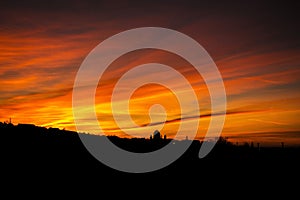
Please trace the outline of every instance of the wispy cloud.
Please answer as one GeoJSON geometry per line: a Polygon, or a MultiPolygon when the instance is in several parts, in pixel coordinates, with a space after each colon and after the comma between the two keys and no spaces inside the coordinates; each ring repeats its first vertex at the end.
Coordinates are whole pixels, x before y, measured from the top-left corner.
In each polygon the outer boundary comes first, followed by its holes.
{"type": "MultiPolygon", "coordinates": [[[[0,73],[0,121],[12,116],[15,123],[34,123],[39,125],[75,129],[72,113],[72,88],[76,73],[87,54],[100,42],[112,35],[127,29],[146,26],[154,26],[170,28],[183,32],[199,42],[208,52],[215,61],[223,78],[227,95],[228,107],[224,129],[222,134],[237,137],[249,132],[284,132],[300,130],[298,117],[300,113],[299,101],[300,77],[299,63],[300,45],[299,35],[295,28],[299,23],[296,16],[298,12],[292,7],[285,7],[289,12],[285,15],[277,16],[277,9],[286,6],[276,3],[271,7],[266,3],[244,5],[237,3],[222,3],[215,5],[208,2],[177,2],[156,4],[152,2],[134,2],[129,4],[121,2],[113,3],[109,1],[93,2],[93,6],[81,1],[76,1],[71,3],[53,2],[48,5],[38,2],[27,1],[27,3],[17,3],[13,5],[8,2],[1,3],[0,14],[0,73]]],[[[177,100],[168,89],[155,85],[143,87],[134,93],[130,102],[130,109],[133,120],[142,128],[150,124],[150,129],[142,129],[149,131],[165,123],[164,131],[171,135],[181,122],[188,123],[199,118],[199,110],[201,111],[200,120],[199,137],[204,135],[210,120],[210,96],[202,77],[183,59],[169,52],[148,49],[143,51],[131,52],[118,58],[107,70],[99,83],[96,98],[98,119],[108,132],[125,136],[119,129],[112,116],[110,103],[113,89],[119,78],[127,71],[139,65],[151,62],[169,65],[185,76],[196,92],[199,108],[188,95],[184,100],[189,106],[181,119],[177,100]],[[168,115],[166,121],[159,121],[158,116],[151,121],[148,115],[149,108],[157,102],[163,105],[168,115]]],[[[167,80],[169,84],[177,87],[184,93],[187,89],[184,84],[167,76],[169,74],[160,72],[148,74],[146,69],[145,73],[137,74],[133,79],[141,79],[152,76],[161,77],[167,80]]],[[[134,129],[139,127],[126,127],[134,129]]],[[[125,103],[120,100],[119,104],[125,103]]],[[[295,137],[290,139],[296,141],[295,137]]]]}

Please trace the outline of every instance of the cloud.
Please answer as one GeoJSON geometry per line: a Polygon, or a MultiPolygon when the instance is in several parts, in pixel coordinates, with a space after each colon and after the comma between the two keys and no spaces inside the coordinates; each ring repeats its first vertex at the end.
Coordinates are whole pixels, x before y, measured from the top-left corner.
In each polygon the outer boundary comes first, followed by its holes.
{"type": "MultiPolygon", "coordinates": [[[[140,126],[130,127],[123,127],[124,130],[128,129],[132,129],[137,128],[149,126],[155,126],[164,124],[168,124],[179,123],[185,121],[197,119],[208,118],[217,116],[224,115],[223,113],[217,113],[213,114],[213,115],[209,113],[209,114],[194,115],[183,117],[179,117],[164,121],[158,121],[150,123],[140,124],[140,126]]],[[[226,115],[237,115],[251,113],[262,112],[266,112],[262,110],[257,110],[255,111],[227,111],[226,115]]],[[[109,130],[118,130],[120,129],[109,128],[111,129],[106,129],[109,130]]]]}
{"type": "MultiPolygon", "coordinates": [[[[180,31],[190,36],[202,45],[215,61],[224,80],[228,103],[228,111],[223,134],[228,135],[232,134],[237,136],[248,131],[293,131],[300,129],[297,119],[300,110],[299,105],[300,74],[299,65],[300,44],[299,35],[295,28],[298,24],[299,13],[296,6],[278,3],[273,3],[271,8],[268,3],[250,3],[246,5],[239,3],[222,3],[215,5],[209,2],[192,2],[170,1],[159,3],[135,1],[130,3],[105,1],[92,1],[88,2],[76,1],[69,2],[53,1],[46,3],[31,0],[25,2],[1,2],[0,16],[0,121],[12,116],[16,122],[25,122],[48,126],[66,126],[74,130],[72,111],[72,87],[77,70],[85,57],[100,42],[112,35],[128,29],[146,26],[166,27],[180,31]],[[284,14],[278,16],[279,11],[284,14]]],[[[149,49],[142,51],[129,53],[121,57],[112,64],[102,79],[97,91],[97,110],[107,130],[117,131],[116,124],[111,121],[110,102],[112,89],[122,74],[135,66],[151,62],[157,62],[172,66],[186,77],[197,93],[199,108],[194,107],[196,102],[191,102],[188,96],[184,99],[191,105],[183,117],[179,118],[180,114],[176,102],[164,87],[144,87],[142,91],[137,91],[132,100],[132,115],[139,125],[146,126],[149,121],[148,116],[142,117],[150,104],[158,101],[165,105],[169,114],[166,124],[170,129],[181,121],[186,123],[199,117],[199,109],[201,110],[201,117],[208,122],[210,117],[210,96],[202,77],[184,60],[171,53],[149,49]]],[[[178,81],[170,79],[169,83],[177,86],[184,92],[186,88],[178,81]]],[[[153,128],[165,122],[155,121],[151,124],[153,128]]],[[[150,74],[139,74],[136,78],[144,78],[150,74]]],[[[151,76],[168,77],[160,73],[151,76]]]]}

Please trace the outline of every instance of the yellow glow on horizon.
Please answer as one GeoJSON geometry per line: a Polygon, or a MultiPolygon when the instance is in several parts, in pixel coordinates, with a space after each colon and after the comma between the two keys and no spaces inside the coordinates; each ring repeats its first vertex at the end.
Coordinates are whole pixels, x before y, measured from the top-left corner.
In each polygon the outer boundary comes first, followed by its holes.
{"type": "MultiPolygon", "coordinates": [[[[76,72],[83,58],[95,43],[86,46],[75,37],[65,38],[65,44],[53,39],[52,44],[47,43],[49,38],[28,38],[27,42],[17,37],[0,34],[0,40],[4,41],[1,47],[0,62],[5,64],[0,69],[0,89],[1,93],[0,100],[0,121],[5,121],[11,117],[14,124],[21,123],[31,123],[41,126],[63,128],[70,130],[75,130],[72,111],[72,88],[76,72]],[[13,42],[16,47],[11,46],[13,42]],[[82,48],[75,48],[82,45],[82,48]]],[[[253,52],[224,58],[216,61],[224,80],[228,101],[228,110],[222,136],[229,137],[238,141],[262,140],[277,141],[284,140],[300,144],[300,137],[289,136],[288,132],[300,132],[299,118],[300,114],[299,73],[299,51],[289,49],[278,52],[261,53],[253,52]],[[287,133],[286,137],[274,135],[269,136],[259,135],[263,133],[287,133]]],[[[209,93],[200,75],[196,73],[186,61],[169,53],[161,51],[146,50],[125,55],[113,63],[105,74],[99,84],[96,96],[96,108],[98,119],[106,134],[127,137],[118,127],[113,118],[110,103],[112,89],[121,75],[129,69],[142,64],[152,62],[162,63],[173,67],[185,76],[191,84],[197,95],[201,114],[197,138],[202,138],[205,134],[211,118],[209,93]]],[[[127,127],[131,129],[140,128],[149,135],[155,130],[156,126],[145,127],[150,123],[149,108],[154,104],[160,104],[165,107],[168,121],[163,128],[162,132],[172,139],[180,123],[189,123],[197,117],[198,110],[192,106],[189,115],[179,119],[180,113],[179,107],[175,97],[165,87],[151,85],[139,88],[130,99],[130,112],[135,123],[144,127],[127,127]]],[[[170,80],[170,84],[176,85],[184,93],[186,89],[175,80],[170,80]]],[[[81,37],[89,38],[89,34],[81,37]]],[[[143,75],[135,78],[143,78],[143,75]]],[[[187,102],[190,97],[186,97],[187,102]]],[[[117,103],[125,103],[121,101],[117,103]]]]}

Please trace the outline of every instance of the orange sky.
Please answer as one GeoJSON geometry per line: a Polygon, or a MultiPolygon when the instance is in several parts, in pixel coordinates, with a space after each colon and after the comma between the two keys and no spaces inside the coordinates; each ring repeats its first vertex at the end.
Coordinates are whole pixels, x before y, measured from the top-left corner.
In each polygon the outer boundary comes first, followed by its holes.
{"type": "MultiPolygon", "coordinates": [[[[269,6],[258,2],[248,5],[219,5],[175,2],[171,5],[167,4],[134,3],[130,4],[105,2],[93,5],[77,2],[71,5],[54,3],[49,6],[30,1],[26,4],[14,4],[4,3],[0,10],[0,121],[6,121],[11,117],[14,123],[33,123],[37,125],[75,130],[72,112],[72,88],[76,74],[83,60],[91,50],[103,40],[118,32],[133,28],[148,26],[164,27],[180,31],[196,40],[204,47],[214,60],[223,78],[227,96],[227,114],[222,136],[228,137],[233,141],[243,142],[258,141],[262,143],[278,145],[283,141],[287,143],[300,145],[300,93],[300,59],[300,38],[297,29],[297,6],[279,5],[269,6]]],[[[167,52],[151,50],[144,50],[130,53],[121,57],[110,66],[97,90],[97,116],[107,134],[125,135],[121,132],[113,121],[110,108],[110,101],[112,88],[120,76],[132,67],[151,62],[163,63],[177,69],[189,80],[198,96],[200,108],[191,106],[189,114],[179,121],[178,117],[180,113],[176,99],[168,89],[157,85],[148,85],[136,90],[130,101],[130,110],[133,120],[139,125],[144,126],[149,123],[148,109],[154,104],[160,103],[165,107],[168,121],[161,131],[171,138],[176,131],[179,123],[189,123],[197,118],[198,108],[201,112],[200,123],[197,137],[201,138],[205,135],[210,119],[210,101],[207,89],[201,77],[183,60],[167,52]]],[[[157,110],[153,126],[142,127],[148,137],[162,122],[159,119],[161,110],[157,110]]],[[[176,80],[170,80],[170,84],[177,85],[176,80]]],[[[141,79],[148,74],[135,76],[141,79]]],[[[138,127],[128,127],[132,129],[142,129],[138,127]]]]}

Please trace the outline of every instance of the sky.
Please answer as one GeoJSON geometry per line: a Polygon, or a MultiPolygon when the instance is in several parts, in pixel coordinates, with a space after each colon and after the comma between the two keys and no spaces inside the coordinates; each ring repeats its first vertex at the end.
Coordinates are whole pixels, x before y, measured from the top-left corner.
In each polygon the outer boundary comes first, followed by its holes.
{"type": "MultiPolygon", "coordinates": [[[[57,1],[38,1],[30,0],[25,2],[13,1],[1,1],[0,6],[0,121],[6,121],[11,117],[13,123],[31,123],[39,126],[64,128],[70,130],[76,130],[72,110],[72,98],[73,86],[77,72],[87,55],[100,43],[111,36],[130,29],[142,27],[162,27],[178,31],[189,36],[203,46],[217,66],[223,79],[227,98],[227,109],[222,135],[233,142],[259,142],[266,145],[279,145],[282,141],[289,145],[300,145],[300,93],[300,45],[299,14],[300,4],[296,1],[273,2],[207,1],[57,1]]],[[[105,134],[128,137],[121,128],[144,134],[139,136],[147,137],[157,129],[171,138],[175,135],[180,123],[188,125],[200,120],[196,138],[201,139],[205,136],[210,120],[215,116],[211,114],[209,93],[203,78],[195,72],[187,61],[171,53],[153,49],[146,49],[128,53],[116,59],[102,76],[97,89],[95,104],[98,120],[105,134]],[[131,126],[125,118],[118,125],[114,120],[111,108],[112,92],[119,78],[129,70],[140,65],[153,62],[165,64],[174,68],[187,78],[196,94],[199,106],[195,105],[187,94],[184,100],[189,104],[184,113],[180,113],[180,104],[170,89],[161,85],[151,84],[140,86],[132,95],[129,102],[130,114],[136,126],[131,126]],[[153,115],[149,115],[149,109],[153,115]]],[[[145,69],[131,76],[129,83],[134,84],[138,81],[160,76],[171,86],[177,87],[184,95],[187,87],[167,72],[169,71],[149,71],[145,69]]],[[[124,97],[121,89],[116,104],[123,104],[124,97]]],[[[117,114],[125,114],[117,109],[117,114]]],[[[186,132],[186,137],[191,133],[186,132]]]]}

